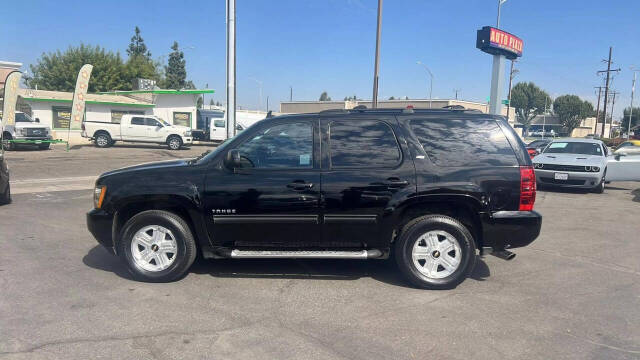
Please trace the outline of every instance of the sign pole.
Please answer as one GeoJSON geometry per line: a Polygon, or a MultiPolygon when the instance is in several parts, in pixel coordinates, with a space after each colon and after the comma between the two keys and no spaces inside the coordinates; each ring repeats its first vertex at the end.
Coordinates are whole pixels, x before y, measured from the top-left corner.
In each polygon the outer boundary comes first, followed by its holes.
{"type": "Polygon", "coordinates": [[[236,126],[236,57],[235,53],[236,47],[236,40],[235,36],[236,30],[235,19],[236,15],[235,6],[235,0],[227,0],[227,85],[226,89],[227,105],[226,113],[227,117],[227,140],[235,136],[236,126]]]}
{"type": "Polygon", "coordinates": [[[491,114],[500,115],[502,108],[502,104],[500,99],[503,93],[503,84],[505,61],[505,57],[502,55],[493,55],[493,63],[491,83],[490,102],[489,111],[491,114]]]}

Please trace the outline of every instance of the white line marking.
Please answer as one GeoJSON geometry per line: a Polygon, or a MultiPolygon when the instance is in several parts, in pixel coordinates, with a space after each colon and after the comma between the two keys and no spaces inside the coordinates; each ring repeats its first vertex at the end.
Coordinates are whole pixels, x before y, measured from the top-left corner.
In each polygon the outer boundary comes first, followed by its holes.
{"type": "Polygon", "coordinates": [[[11,190],[12,194],[38,193],[79,190],[85,190],[92,189],[98,176],[83,176],[79,177],[52,178],[42,179],[31,179],[11,181],[11,190]]]}

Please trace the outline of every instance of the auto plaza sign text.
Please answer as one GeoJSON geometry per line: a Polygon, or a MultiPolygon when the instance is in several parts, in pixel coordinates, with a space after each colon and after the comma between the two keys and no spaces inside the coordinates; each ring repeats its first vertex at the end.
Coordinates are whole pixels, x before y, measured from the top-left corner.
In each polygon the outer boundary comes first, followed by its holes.
{"type": "Polygon", "coordinates": [[[477,31],[477,38],[476,47],[482,51],[488,53],[495,55],[502,55],[511,60],[515,59],[518,57],[522,56],[523,44],[523,40],[511,34],[496,28],[488,26],[486,26],[477,31]]]}

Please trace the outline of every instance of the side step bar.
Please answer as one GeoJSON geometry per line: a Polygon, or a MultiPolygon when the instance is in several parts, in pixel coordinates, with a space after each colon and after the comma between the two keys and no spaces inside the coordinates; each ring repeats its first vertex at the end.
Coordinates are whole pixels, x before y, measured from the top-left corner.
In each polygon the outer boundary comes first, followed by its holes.
{"type": "Polygon", "coordinates": [[[501,250],[497,250],[490,247],[483,247],[481,251],[481,256],[488,254],[492,255],[507,261],[511,260],[515,258],[516,254],[510,251],[505,249],[501,250]]]}
{"type": "Polygon", "coordinates": [[[264,251],[252,250],[243,250],[233,249],[230,254],[230,258],[243,258],[247,259],[258,258],[303,258],[326,259],[360,259],[379,258],[383,256],[383,252],[375,249],[371,250],[349,251],[280,251],[268,250],[264,251]]]}

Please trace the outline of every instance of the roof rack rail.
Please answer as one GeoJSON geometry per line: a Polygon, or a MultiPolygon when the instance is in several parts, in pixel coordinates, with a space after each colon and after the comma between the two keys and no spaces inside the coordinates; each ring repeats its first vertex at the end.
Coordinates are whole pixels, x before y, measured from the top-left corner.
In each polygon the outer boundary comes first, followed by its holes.
{"type": "Polygon", "coordinates": [[[349,111],[344,109],[326,109],[328,110],[323,110],[318,113],[320,114],[344,114],[349,113],[349,111]]]}
{"type": "Polygon", "coordinates": [[[456,110],[467,110],[464,106],[460,105],[446,105],[448,106],[444,106],[443,109],[456,110]]]}

